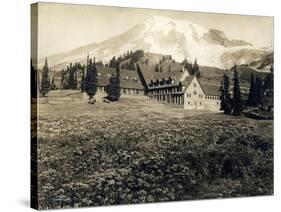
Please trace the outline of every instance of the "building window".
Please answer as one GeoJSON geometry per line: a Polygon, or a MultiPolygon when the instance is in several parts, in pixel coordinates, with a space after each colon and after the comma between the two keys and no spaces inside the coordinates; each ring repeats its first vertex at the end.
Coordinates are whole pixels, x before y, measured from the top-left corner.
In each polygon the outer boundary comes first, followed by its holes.
{"type": "Polygon", "coordinates": [[[190,104],[189,100],[188,103],[189,104],[190,104]]]}
{"type": "Polygon", "coordinates": [[[196,87],[198,85],[195,83],[194,82],[193,87],[196,87]]]}
{"type": "Polygon", "coordinates": [[[193,92],[195,96],[197,93],[196,91],[193,92]]]}
{"type": "Polygon", "coordinates": [[[202,105],[202,102],[200,102],[200,105],[202,105]]]}

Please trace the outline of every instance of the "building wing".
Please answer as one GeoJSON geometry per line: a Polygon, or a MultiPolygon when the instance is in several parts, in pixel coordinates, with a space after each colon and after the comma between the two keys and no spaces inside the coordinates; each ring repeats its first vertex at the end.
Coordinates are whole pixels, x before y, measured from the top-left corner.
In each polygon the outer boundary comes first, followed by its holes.
{"type": "MultiPolygon", "coordinates": [[[[143,86],[141,82],[138,74],[137,71],[133,70],[121,69],[120,72],[120,86],[121,88],[138,89],[143,89],[143,86]]],[[[97,66],[97,70],[98,86],[100,86],[104,87],[108,85],[110,77],[116,75],[116,68],[107,67],[101,66],[97,66]]]]}

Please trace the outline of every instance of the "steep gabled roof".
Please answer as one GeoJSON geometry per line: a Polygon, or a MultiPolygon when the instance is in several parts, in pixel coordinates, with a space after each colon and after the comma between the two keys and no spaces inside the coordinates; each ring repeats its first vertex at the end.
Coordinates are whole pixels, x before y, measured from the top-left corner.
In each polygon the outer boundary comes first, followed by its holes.
{"type": "Polygon", "coordinates": [[[196,78],[200,85],[205,95],[212,96],[219,96],[220,94],[220,86],[208,84],[202,80],[199,79],[195,76],[189,75],[191,76],[187,76],[183,82],[182,81],[183,86],[187,89],[190,85],[194,78],[196,78]]]}
{"type": "Polygon", "coordinates": [[[183,86],[187,88],[190,84],[194,78],[196,76],[190,75],[186,77],[182,83],[183,86]]]}
{"type": "Polygon", "coordinates": [[[173,70],[169,72],[168,71],[162,72],[155,72],[154,68],[156,67],[146,65],[138,64],[141,71],[144,77],[145,81],[147,85],[150,84],[151,80],[155,81],[158,79],[160,82],[163,78],[166,80],[168,80],[170,76],[171,77],[173,81],[172,85],[177,85],[180,79],[183,74],[184,73],[180,70],[173,70]]]}
{"type": "Polygon", "coordinates": [[[203,90],[205,95],[212,96],[219,96],[220,94],[220,87],[216,85],[201,84],[202,83],[200,83],[203,90]]]}
{"type": "Polygon", "coordinates": [[[198,80],[203,90],[205,95],[214,96],[219,96],[221,92],[220,89],[220,85],[218,84],[212,84],[205,79],[201,78],[198,79],[198,80]]]}
{"type": "MultiPolygon", "coordinates": [[[[143,85],[142,85],[138,75],[137,71],[133,70],[121,69],[120,72],[120,84],[121,88],[141,89],[143,89],[143,85]]],[[[116,75],[116,69],[114,68],[101,66],[97,66],[97,72],[98,86],[106,86],[109,84],[109,80],[111,76],[116,75]]]]}

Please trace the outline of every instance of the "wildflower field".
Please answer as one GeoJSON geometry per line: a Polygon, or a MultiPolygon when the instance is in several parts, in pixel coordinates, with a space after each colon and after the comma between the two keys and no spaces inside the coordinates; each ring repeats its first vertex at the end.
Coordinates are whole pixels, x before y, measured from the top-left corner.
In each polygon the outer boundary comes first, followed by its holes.
{"type": "Polygon", "coordinates": [[[65,95],[62,91],[57,91],[45,98],[40,99],[38,107],[39,112],[38,127],[38,160],[39,202],[42,209],[136,203],[215,198],[222,198],[273,194],[273,121],[267,120],[259,121],[243,117],[228,116],[220,113],[212,113],[201,111],[190,111],[161,104],[149,100],[145,97],[121,97],[120,102],[106,103],[98,96],[96,105],[90,105],[82,98],[82,94],[65,95]]]}

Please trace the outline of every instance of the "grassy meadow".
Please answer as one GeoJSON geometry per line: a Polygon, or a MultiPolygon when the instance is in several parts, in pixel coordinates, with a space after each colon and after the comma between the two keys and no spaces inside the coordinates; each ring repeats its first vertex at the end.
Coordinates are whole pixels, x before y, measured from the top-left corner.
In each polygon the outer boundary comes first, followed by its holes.
{"type": "Polygon", "coordinates": [[[154,102],[143,96],[138,97],[122,96],[119,102],[108,103],[102,102],[102,96],[98,96],[96,105],[88,104],[79,91],[53,91],[48,94],[48,98],[40,98],[38,105],[39,114],[38,121],[38,160],[39,202],[42,209],[121,204],[216,198],[224,198],[273,194],[273,120],[258,120],[202,111],[190,111],[154,102]]]}

